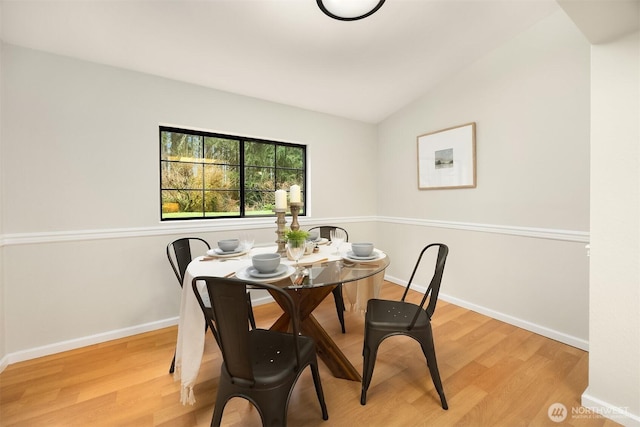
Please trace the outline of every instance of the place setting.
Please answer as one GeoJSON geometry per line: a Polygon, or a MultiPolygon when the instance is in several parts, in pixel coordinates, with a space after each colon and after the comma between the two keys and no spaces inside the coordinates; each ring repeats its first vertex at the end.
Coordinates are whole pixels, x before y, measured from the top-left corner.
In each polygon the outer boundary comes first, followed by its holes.
{"type": "Polygon", "coordinates": [[[379,260],[385,257],[387,255],[385,253],[375,248],[373,243],[363,242],[365,243],[351,243],[351,248],[352,249],[341,255],[343,259],[350,261],[363,263],[364,262],[374,262],[379,260]]]}
{"type": "Polygon", "coordinates": [[[218,246],[219,247],[211,249],[206,252],[206,255],[201,258],[201,261],[219,260],[232,259],[241,257],[249,252],[253,245],[253,239],[243,238],[241,243],[241,239],[222,239],[217,242],[218,246]]]}
{"type": "Polygon", "coordinates": [[[290,276],[297,270],[295,266],[280,263],[282,259],[279,253],[264,253],[262,254],[257,254],[251,257],[251,265],[242,268],[235,272],[236,279],[247,280],[267,283],[271,282],[275,282],[290,276]]]}

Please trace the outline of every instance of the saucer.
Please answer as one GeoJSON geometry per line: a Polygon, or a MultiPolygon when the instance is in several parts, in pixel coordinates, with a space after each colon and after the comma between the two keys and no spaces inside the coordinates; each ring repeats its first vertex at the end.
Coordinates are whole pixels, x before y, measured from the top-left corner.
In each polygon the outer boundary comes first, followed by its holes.
{"type": "Polygon", "coordinates": [[[378,254],[374,252],[367,256],[361,256],[355,255],[354,251],[347,251],[346,256],[352,259],[361,260],[370,260],[374,259],[378,257],[378,254]]]}
{"type": "Polygon", "coordinates": [[[287,265],[281,264],[273,271],[266,273],[259,272],[255,267],[251,266],[247,267],[247,272],[250,276],[258,278],[269,278],[277,276],[283,274],[287,269],[287,265]]]}
{"type": "Polygon", "coordinates": [[[285,264],[281,264],[276,271],[271,273],[260,273],[252,266],[245,267],[239,270],[235,273],[236,278],[243,280],[262,282],[274,282],[289,277],[295,272],[295,267],[285,264]]]}
{"type": "Polygon", "coordinates": [[[215,248],[214,251],[216,254],[221,255],[227,255],[234,254],[242,252],[242,249],[238,248],[234,250],[230,251],[223,251],[223,250],[219,248],[215,248]]]}
{"type": "Polygon", "coordinates": [[[242,249],[237,249],[233,251],[225,252],[218,248],[217,248],[206,251],[207,256],[217,257],[221,258],[230,257],[235,257],[243,254],[247,252],[246,251],[242,249]]]}
{"type": "Polygon", "coordinates": [[[364,262],[371,261],[376,261],[383,258],[385,255],[384,253],[375,249],[374,249],[373,253],[369,256],[365,257],[360,257],[355,255],[352,251],[348,251],[343,257],[345,259],[352,261],[364,262]]]}

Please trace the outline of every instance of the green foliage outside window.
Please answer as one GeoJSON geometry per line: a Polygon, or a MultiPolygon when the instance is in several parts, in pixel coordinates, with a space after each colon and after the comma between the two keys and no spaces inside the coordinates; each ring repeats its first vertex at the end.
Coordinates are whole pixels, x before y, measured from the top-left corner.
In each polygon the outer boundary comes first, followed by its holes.
{"type": "Polygon", "coordinates": [[[233,217],[273,215],[274,193],[276,189],[287,189],[294,184],[300,184],[304,200],[306,176],[306,146],[272,141],[260,140],[172,128],[160,127],[161,220],[221,217],[233,217]]]}

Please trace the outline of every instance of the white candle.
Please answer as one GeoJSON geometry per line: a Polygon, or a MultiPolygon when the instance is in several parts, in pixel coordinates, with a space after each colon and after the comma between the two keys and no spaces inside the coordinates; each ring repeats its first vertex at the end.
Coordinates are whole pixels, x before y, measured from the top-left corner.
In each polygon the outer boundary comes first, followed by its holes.
{"type": "Polygon", "coordinates": [[[301,202],[301,199],[300,186],[296,185],[292,185],[290,188],[290,201],[293,203],[297,203],[301,202]]]}
{"type": "Polygon", "coordinates": [[[281,190],[276,190],[275,195],[275,208],[278,209],[286,209],[287,207],[287,194],[285,190],[279,189],[281,190]]]}

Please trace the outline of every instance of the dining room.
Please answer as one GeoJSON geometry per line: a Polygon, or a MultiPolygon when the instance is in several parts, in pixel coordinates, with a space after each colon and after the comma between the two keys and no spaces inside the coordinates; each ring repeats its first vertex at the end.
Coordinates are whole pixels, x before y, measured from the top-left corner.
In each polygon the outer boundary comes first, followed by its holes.
{"type": "MultiPolygon", "coordinates": [[[[212,243],[250,231],[259,247],[277,244],[276,215],[163,222],[161,213],[159,129],[166,126],[272,140],[306,147],[305,209],[298,219],[302,228],[334,223],[348,229],[351,241],[372,241],[389,256],[385,287],[405,286],[420,249],[430,242],[445,242],[450,250],[439,299],[444,305],[505,324],[589,354],[586,387],[574,397],[585,407],[597,408],[623,425],[640,425],[640,358],[638,278],[638,182],[637,114],[638,26],[621,33],[601,34],[607,23],[589,24],[583,17],[602,11],[581,9],[571,2],[520,2],[518,6],[477,1],[475,6],[459,4],[465,20],[455,22],[457,31],[489,26],[480,18],[510,21],[499,39],[478,40],[484,48],[450,60],[457,65],[431,77],[429,62],[402,64],[413,52],[396,47],[385,61],[403,69],[367,99],[366,80],[332,62],[331,73],[293,49],[297,67],[280,77],[302,85],[267,98],[262,86],[286,87],[269,72],[275,57],[266,55],[269,38],[279,34],[259,17],[269,16],[283,32],[317,41],[304,23],[324,26],[316,33],[355,37],[337,53],[356,58],[374,42],[357,33],[387,37],[392,21],[401,15],[405,27],[422,35],[425,2],[386,2],[378,12],[348,28],[317,12],[316,3],[264,2],[254,10],[227,2],[193,2],[184,10],[171,1],[151,12],[147,2],[97,2],[79,7],[78,2],[0,2],[2,25],[0,139],[1,182],[0,213],[0,372],[18,364],[170,328],[174,343],[164,342],[167,370],[175,344],[182,295],[164,252],[170,240],[194,234],[212,243]],[[419,136],[474,122],[476,182],[470,188],[420,189],[418,149],[419,136]],[[237,22],[262,34],[263,38],[226,37],[224,42],[255,54],[235,60],[247,68],[263,68],[263,76],[247,75],[230,61],[213,62],[215,74],[238,83],[235,87],[178,73],[194,60],[183,47],[188,33],[169,32],[174,16],[193,22],[194,38],[209,23],[237,22]],[[423,82],[400,97],[399,76],[423,82]],[[331,87],[336,105],[320,102],[331,87]],[[330,74],[335,87],[319,85],[330,74]],[[165,25],[154,28],[152,15],[165,25]],[[154,59],[166,67],[153,70],[154,59]]],[[[430,49],[446,59],[457,45],[438,42],[430,49]]],[[[624,8],[612,12],[610,26],[620,32],[624,8]]],[[[349,312],[346,324],[362,330],[362,319],[349,312]]],[[[264,297],[253,301],[260,323],[260,311],[272,301],[264,297]]],[[[324,392],[338,392],[339,379],[324,392]]],[[[443,353],[458,358],[450,346],[443,353]]],[[[638,1],[624,2],[637,11],[638,1]]],[[[336,319],[325,316],[334,329],[336,319]]]]}

